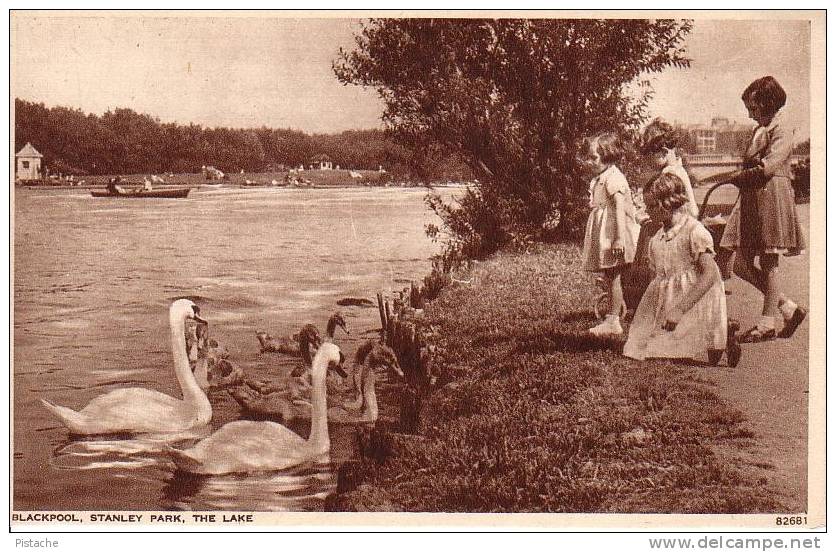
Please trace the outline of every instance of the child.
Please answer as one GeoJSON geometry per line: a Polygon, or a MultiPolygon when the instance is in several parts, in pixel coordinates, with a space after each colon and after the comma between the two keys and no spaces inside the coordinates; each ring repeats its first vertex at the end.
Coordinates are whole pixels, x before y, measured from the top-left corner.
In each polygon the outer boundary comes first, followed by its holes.
{"type": "Polygon", "coordinates": [[[635,313],[623,354],[631,358],[642,360],[649,358],[697,358],[707,354],[710,362],[716,364],[729,344],[727,354],[730,367],[736,365],[740,356],[740,349],[735,340],[728,341],[726,302],[723,284],[718,267],[714,260],[713,239],[707,229],[690,214],[688,207],[689,198],[683,181],[674,173],[663,173],[644,190],[644,197],[648,212],[654,221],[663,226],[651,239],[649,245],[649,263],[655,273],[655,277],[647,288],[635,313]]]}
{"type": "Polygon", "coordinates": [[[745,280],[757,288],[764,296],[762,314],[756,325],[744,334],[741,341],[748,342],[768,341],[776,337],[789,338],[805,318],[807,311],[780,293],[779,255],[798,255],[805,246],[804,236],[796,214],[793,189],[791,185],[792,173],[789,160],[792,150],[792,132],[783,120],[781,109],[786,104],[786,93],[773,77],[767,75],[751,83],[741,96],[750,116],[758,125],[747,153],[743,169],[731,181],[740,188],[740,202],[729,221],[721,246],[736,250],[742,262],[735,266],[735,271],[745,280]],[[779,334],[775,331],[777,316],[783,317],[783,327],[779,334]],[[759,267],[755,263],[755,258],[759,259],[759,267]]]}
{"type": "Polygon", "coordinates": [[[690,175],[684,167],[682,159],[677,150],[680,140],[680,136],[671,125],[658,117],[646,127],[642,134],[641,152],[652,166],[663,173],[671,173],[677,175],[683,182],[688,200],[687,209],[694,218],[698,216],[699,209],[695,199],[690,175]]]}
{"type": "Polygon", "coordinates": [[[584,239],[583,262],[585,270],[592,272],[602,272],[610,295],[610,309],[603,322],[589,330],[596,335],[619,335],[623,333],[620,321],[620,315],[624,302],[621,284],[621,275],[627,265],[633,261],[635,253],[635,245],[639,230],[634,214],[634,207],[630,189],[626,179],[615,164],[621,156],[619,137],[606,133],[593,138],[589,145],[589,165],[597,175],[590,183],[590,206],[592,210],[589,216],[584,239]]]}
{"type": "MultiPolygon", "coordinates": [[[[672,126],[658,117],[643,129],[639,148],[645,159],[652,169],[663,174],[675,174],[683,182],[688,200],[687,205],[687,210],[692,216],[697,217],[699,210],[695,199],[690,177],[677,150],[681,136],[672,126]]],[[[653,270],[648,265],[648,249],[650,240],[662,226],[660,223],[649,220],[642,199],[637,198],[637,205],[641,204],[641,208],[637,208],[638,216],[641,228],[637,242],[636,255],[630,275],[631,281],[649,283],[655,275],[653,270]]],[[[637,286],[639,290],[647,286],[637,286]]],[[[641,195],[640,189],[637,196],[641,195]]]]}

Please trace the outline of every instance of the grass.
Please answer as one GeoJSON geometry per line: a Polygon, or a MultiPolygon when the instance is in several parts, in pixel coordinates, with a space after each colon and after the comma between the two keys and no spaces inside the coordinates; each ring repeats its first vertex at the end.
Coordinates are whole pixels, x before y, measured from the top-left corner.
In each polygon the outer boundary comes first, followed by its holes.
{"type": "Polygon", "coordinates": [[[590,302],[595,293],[590,277],[579,269],[579,251],[573,246],[551,246],[529,255],[502,254],[473,269],[473,284],[448,286],[426,309],[426,323],[434,327],[432,342],[439,348],[433,365],[441,387],[423,400],[418,436],[406,439],[396,434],[379,436],[370,459],[362,460],[363,486],[341,497],[343,508],[369,508],[369,502],[392,504],[406,511],[491,512],[623,512],[740,513],[774,511],[779,509],[761,481],[750,481],[733,461],[719,459],[711,450],[715,444],[749,447],[753,436],[741,414],[719,400],[710,387],[691,374],[689,366],[665,361],[635,362],[620,356],[622,340],[592,338],[585,332],[594,323],[590,302]]]}

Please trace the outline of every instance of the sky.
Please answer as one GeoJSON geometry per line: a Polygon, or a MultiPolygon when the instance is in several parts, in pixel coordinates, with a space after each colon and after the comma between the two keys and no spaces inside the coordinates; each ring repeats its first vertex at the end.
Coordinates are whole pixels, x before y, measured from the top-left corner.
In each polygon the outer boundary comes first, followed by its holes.
{"type": "MultiPolygon", "coordinates": [[[[163,122],[195,123],[207,126],[291,128],[320,133],[381,126],[382,104],[375,91],[339,84],[330,67],[340,48],[353,48],[353,34],[361,28],[357,19],[287,19],[247,15],[232,18],[211,13],[204,17],[152,17],[122,16],[48,17],[17,14],[12,18],[12,84],[14,96],[52,106],[61,105],[97,114],[122,106],[157,117],[163,122]]],[[[696,21],[686,44],[692,64],[687,70],[670,69],[652,76],[655,93],[650,115],[687,123],[707,123],[715,115],[743,122],[748,120],[739,95],[752,80],[771,73],[788,91],[786,113],[800,140],[809,136],[810,26],[806,21],[696,21]]]]}

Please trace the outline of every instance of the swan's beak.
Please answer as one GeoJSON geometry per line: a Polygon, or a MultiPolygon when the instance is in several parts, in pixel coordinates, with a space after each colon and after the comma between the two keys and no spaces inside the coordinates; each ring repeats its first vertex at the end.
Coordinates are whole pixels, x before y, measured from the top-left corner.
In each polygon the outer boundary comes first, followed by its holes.
{"type": "Polygon", "coordinates": [[[193,306],[193,310],[192,319],[201,324],[208,325],[208,321],[200,317],[199,312],[200,314],[200,310],[197,305],[193,306]]]}

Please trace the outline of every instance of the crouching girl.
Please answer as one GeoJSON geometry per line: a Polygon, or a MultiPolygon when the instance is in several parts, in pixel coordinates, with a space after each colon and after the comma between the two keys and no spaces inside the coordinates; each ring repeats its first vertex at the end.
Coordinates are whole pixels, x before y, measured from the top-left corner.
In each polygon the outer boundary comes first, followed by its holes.
{"type": "Polygon", "coordinates": [[[740,348],[728,327],[725,291],[719,269],[714,259],[714,246],[712,237],[706,228],[688,212],[689,197],[683,181],[674,173],[664,173],[643,191],[648,213],[655,222],[662,224],[662,228],[651,238],[648,250],[649,264],[656,275],[645,292],[635,313],[624,350],[624,355],[639,360],[650,358],[675,358],[698,359],[707,356],[710,363],[717,364],[725,350],[729,366],[735,366],[740,359],[740,348]]]}

